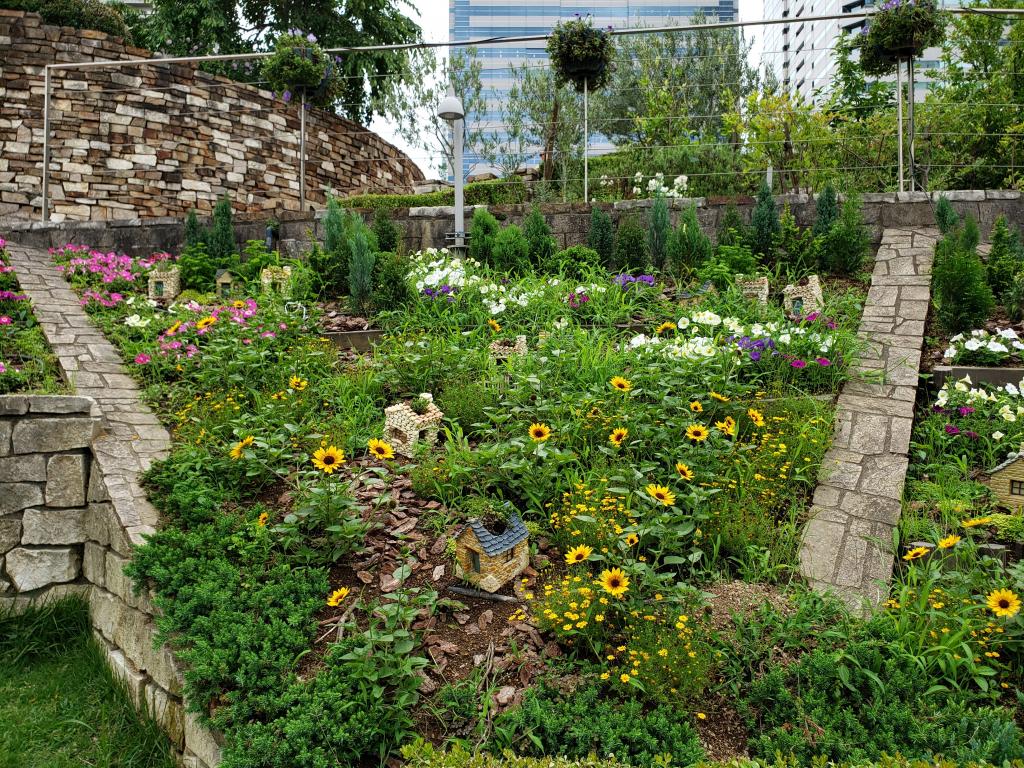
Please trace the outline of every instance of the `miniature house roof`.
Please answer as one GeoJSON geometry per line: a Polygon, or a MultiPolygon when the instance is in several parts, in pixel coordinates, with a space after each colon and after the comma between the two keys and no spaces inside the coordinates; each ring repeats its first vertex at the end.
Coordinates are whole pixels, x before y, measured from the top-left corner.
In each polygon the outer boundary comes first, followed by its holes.
{"type": "Polygon", "coordinates": [[[988,474],[992,475],[1009,467],[1024,458],[1021,454],[1015,453],[1010,453],[1006,460],[990,470],[988,474]]]}
{"type": "Polygon", "coordinates": [[[518,514],[514,514],[509,517],[507,526],[505,531],[496,535],[487,530],[481,521],[477,519],[470,521],[457,532],[456,538],[460,537],[465,532],[471,529],[482,547],[485,554],[489,556],[497,555],[507,551],[528,538],[528,530],[518,514]]]}
{"type": "Polygon", "coordinates": [[[222,277],[226,277],[230,281],[233,277],[231,273],[228,269],[218,269],[216,272],[215,279],[219,281],[222,277]]]}

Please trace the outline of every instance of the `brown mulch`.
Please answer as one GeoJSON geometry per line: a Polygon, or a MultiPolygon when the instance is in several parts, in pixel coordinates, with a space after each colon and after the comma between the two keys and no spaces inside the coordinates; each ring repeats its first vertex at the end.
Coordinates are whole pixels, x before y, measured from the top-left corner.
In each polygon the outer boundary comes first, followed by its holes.
{"type": "Polygon", "coordinates": [[[319,302],[318,306],[321,310],[320,331],[325,332],[355,331],[370,329],[373,325],[370,319],[357,315],[351,314],[346,302],[340,301],[319,302]]]}
{"type": "Polygon", "coordinates": [[[767,604],[784,613],[789,612],[789,603],[778,587],[770,584],[753,584],[740,581],[731,581],[714,585],[704,590],[713,596],[705,610],[712,630],[719,633],[731,631],[735,624],[733,616],[753,613],[759,606],[767,604]]]}
{"type": "Polygon", "coordinates": [[[702,711],[706,719],[695,719],[696,727],[702,745],[706,751],[708,760],[714,762],[724,762],[748,758],[748,734],[740,716],[723,695],[715,694],[704,703],[702,711]]]}

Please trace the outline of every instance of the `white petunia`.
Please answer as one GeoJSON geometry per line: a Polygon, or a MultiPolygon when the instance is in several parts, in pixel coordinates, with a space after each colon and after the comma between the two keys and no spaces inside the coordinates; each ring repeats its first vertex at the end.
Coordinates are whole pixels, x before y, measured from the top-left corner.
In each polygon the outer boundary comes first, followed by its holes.
{"type": "Polygon", "coordinates": [[[972,351],[976,351],[982,347],[981,341],[980,343],[976,338],[972,338],[965,342],[964,346],[966,350],[972,351]]]}
{"type": "Polygon", "coordinates": [[[124,324],[130,327],[137,328],[143,328],[149,325],[152,319],[143,319],[139,314],[133,314],[125,318],[124,324]]]}
{"type": "Polygon", "coordinates": [[[997,431],[993,432],[991,436],[993,440],[999,441],[1005,436],[1003,432],[997,430],[997,431]]]}

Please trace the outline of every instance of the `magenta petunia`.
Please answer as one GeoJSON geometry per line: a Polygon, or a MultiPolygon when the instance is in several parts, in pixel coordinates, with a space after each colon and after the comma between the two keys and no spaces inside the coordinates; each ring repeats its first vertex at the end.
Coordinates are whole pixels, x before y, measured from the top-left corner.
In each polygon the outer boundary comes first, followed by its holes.
{"type": "Polygon", "coordinates": [[[960,430],[955,426],[951,424],[946,424],[945,429],[946,433],[950,435],[956,435],[960,434],[960,430]]]}
{"type": "Polygon", "coordinates": [[[791,367],[799,369],[805,368],[807,364],[804,360],[796,359],[790,363],[791,367]]]}
{"type": "Polygon", "coordinates": [[[140,353],[134,358],[134,362],[139,365],[145,365],[151,362],[152,359],[151,356],[145,353],[140,353]]]}
{"type": "Polygon", "coordinates": [[[826,367],[831,365],[831,361],[827,358],[822,357],[818,357],[815,361],[819,366],[826,367]]]}
{"type": "Polygon", "coordinates": [[[4,315],[0,317],[0,325],[9,325],[13,323],[12,319],[8,316],[4,315]]]}

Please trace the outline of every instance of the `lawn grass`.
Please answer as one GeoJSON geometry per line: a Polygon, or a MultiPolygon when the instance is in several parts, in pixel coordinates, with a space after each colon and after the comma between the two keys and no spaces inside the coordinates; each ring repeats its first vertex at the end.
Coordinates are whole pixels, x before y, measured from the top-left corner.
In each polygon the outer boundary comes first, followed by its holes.
{"type": "Polygon", "coordinates": [[[0,727],[0,768],[173,768],[168,739],[155,723],[138,715],[126,693],[107,669],[103,654],[90,634],[87,606],[78,599],[49,604],[21,616],[0,614],[0,727]]]}

